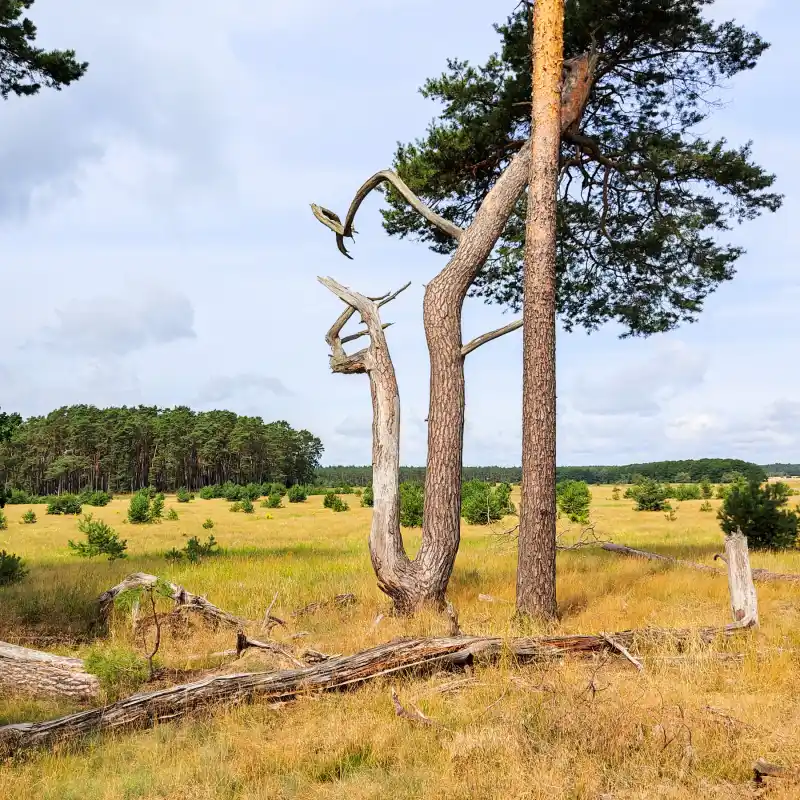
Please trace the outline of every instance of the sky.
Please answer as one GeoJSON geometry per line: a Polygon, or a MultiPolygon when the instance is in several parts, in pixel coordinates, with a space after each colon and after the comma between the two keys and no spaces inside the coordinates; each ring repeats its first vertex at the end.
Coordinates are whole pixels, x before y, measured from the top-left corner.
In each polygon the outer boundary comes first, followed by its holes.
{"type": "MultiPolygon", "coordinates": [[[[382,230],[377,195],[361,207],[351,262],[337,252],[332,234],[312,218],[310,202],[344,212],[354,191],[368,175],[390,166],[396,143],[420,136],[438,108],[416,91],[426,78],[443,72],[448,56],[483,61],[498,45],[491,23],[505,19],[515,3],[471,0],[305,0],[229,0],[223,5],[190,1],[37,0],[31,11],[43,47],[73,48],[91,66],[83,79],[68,88],[4,102],[0,130],[0,293],[0,407],[29,416],[72,403],[187,405],[199,410],[225,408],[309,429],[324,441],[323,464],[370,463],[371,411],[367,377],[330,374],[324,336],[342,306],[315,278],[327,274],[365,294],[378,296],[411,280],[413,286],[383,311],[401,390],[403,464],[425,463],[428,367],[421,312],[423,286],[445,263],[422,244],[390,238],[382,230]]],[[[733,230],[730,240],[746,248],[735,278],[712,295],[697,323],[649,339],[622,340],[613,325],[593,334],[558,333],[558,464],[617,464],[674,458],[735,457],[759,462],[800,461],[800,373],[796,368],[800,177],[796,143],[798,91],[800,9],[779,0],[717,0],[713,14],[748,24],[773,44],[756,68],[730,85],[725,106],[706,123],[708,136],[724,136],[736,146],[752,139],[755,160],[778,175],[777,190],[786,196],[782,210],[733,230]]],[[[521,446],[521,335],[519,331],[482,347],[468,358],[464,464],[518,465],[521,446]]],[[[464,340],[510,321],[501,309],[470,299],[464,313],[464,340]]]]}

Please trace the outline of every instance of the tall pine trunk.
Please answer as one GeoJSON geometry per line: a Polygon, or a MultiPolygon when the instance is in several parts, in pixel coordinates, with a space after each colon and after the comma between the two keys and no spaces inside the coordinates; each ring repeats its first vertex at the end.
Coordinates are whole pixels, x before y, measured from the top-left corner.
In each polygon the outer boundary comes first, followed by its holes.
{"type": "Polygon", "coordinates": [[[561,86],[563,63],[564,0],[537,0],[534,14],[532,56],[532,141],[526,229],[524,288],[522,472],[517,583],[517,612],[548,619],[556,615],[555,525],[556,521],[555,476],[556,440],[555,318],[556,314],[556,214],[561,126],[561,86]]]}

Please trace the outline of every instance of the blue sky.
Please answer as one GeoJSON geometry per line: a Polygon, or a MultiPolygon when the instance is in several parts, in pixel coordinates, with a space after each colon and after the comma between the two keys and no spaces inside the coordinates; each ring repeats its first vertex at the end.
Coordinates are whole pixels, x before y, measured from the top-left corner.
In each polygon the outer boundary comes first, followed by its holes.
{"type": "MultiPolygon", "coordinates": [[[[187,0],[125,2],[37,0],[32,11],[43,46],[72,47],[91,65],[85,79],[61,92],[7,101],[0,138],[0,234],[3,250],[0,373],[0,406],[29,416],[69,403],[189,405],[199,409],[224,407],[309,428],[324,440],[326,463],[369,463],[371,406],[366,376],[331,376],[323,336],[341,306],[315,279],[326,274],[367,294],[380,294],[411,280],[414,285],[385,311],[402,397],[404,464],[425,462],[428,371],[421,312],[423,285],[444,263],[422,245],[388,238],[381,230],[377,196],[363,206],[350,262],[337,253],[332,236],[310,214],[311,201],[342,212],[365,177],[390,165],[395,144],[421,134],[437,108],[416,92],[426,77],[440,73],[450,55],[482,61],[497,45],[492,23],[503,19],[515,4],[472,0],[341,0],[337,3],[230,0],[224,6],[187,0]]],[[[756,70],[737,79],[706,131],[737,144],[753,139],[756,160],[777,173],[786,201],[781,212],[734,230],[731,237],[747,249],[736,278],[710,299],[698,323],[648,340],[618,340],[616,330],[560,335],[558,344],[559,464],[589,464],[713,456],[741,457],[758,461],[800,460],[800,385],[794,352],[800,295],[796,129],[799,9],[778,0],[717,0],[714,15],[746,22],[773,44],[756,70]]],[[[520,463],[521,334],[516,333],[483,347],[468,359],[465,464],[520,463]]],[[[465,339],[510,320],[500,309],[470,300],[465,311],[465,339]]]]}

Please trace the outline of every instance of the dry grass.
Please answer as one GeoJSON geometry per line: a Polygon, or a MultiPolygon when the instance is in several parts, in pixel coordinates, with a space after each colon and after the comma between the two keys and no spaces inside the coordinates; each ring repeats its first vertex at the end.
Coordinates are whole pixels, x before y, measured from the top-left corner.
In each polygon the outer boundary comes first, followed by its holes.
{"type": "MultiPolygon", "coordinates": [[[[453,676],[393,681],[403,702],[416,704],[442,727],[421,727],[395,716],[386,682],[344,694],[306,698],[278,709],[259,705],[219,711],[185,723],[99,740],[78,751],[39,755],[26,763],[0,767],[0,798],[151,798],[204,800],[212,798],[560,798],[752,798],[750,764],[759,756],[787,765],[800,764],[800,678],[797,671],[800,586],[769,584],[758,587],[763,630],[729,646],[745,655],[743,663],[716,661],[699,652],[679,662],[650,653],[641,674],[621,658],[567,662],[558,666],[521,666],[510,663],[478,669],[474,679],[449,692],[435,691],[453,676]]],[[[25,642],[27,637],[63,637],[57,651],[85,654],[94,644],[76,641],[86,630],[88,601],[133,570],[166,576],[246,619],[260,619],[277,591],[274,613],[286,619],[294,608],[344,592],[355,592],[360,602],[343,609],[327,608],[273,632],[282,641],[292,632],[307,631],[303,645],[331,653],[349,653],[396,636],[445,633],[447,621],[431,616],[371,624],[387,604],[375,587],[366,546],[370,512],[352,499],[350,512],[338,514],[323,509],[321,496],[304,504],[249,515],[231,513],[224,501],[167,502],[181,519],[152,526],[123,525],[126,507],[122,499],[94,512],[128,539],[129,557],[123,562],[82,561],[69,554],[66,540],[77,535],[75,519],[47,517],[39,507],[37,525],[18,524],[25,507],[8,507],[9,529],[0,533],[0,547],[24,555],[32,571],[23,584],[0,591],[0,638],[25,642]],[[207,536],[201,525],[206,516],[215,520],[214,534],[227,553],[196,566],[168,564],[161,554],[193,535],[207,536]]],[[[727,623],[730,615],[725,580],[590,549],[559,554],[561,632],[609,631],[645,625],[690,626],[727,623]]],[[[520,634],[513,621],[515,552],[484,528],[466,526],[450,592],[466,633],[520,634]],[[478,601],[478,594],[492,595],[496,603],[478,601]]],[[[612,501],[610,487],[595,487],[593,508],[599,536],[626,544],[708,563],[721,544],[715,514],[699,512],[700,501],[682,502],[673,523],[659,513],[636,513],[628,500],[612,501]]],[[[178,669],[190,666],[189,655],[232,647],[231,634],[199,631],[165,637],[163,662],[178,669]]],[[[41,719],[70,709],[61,704],[0,697],[0,722],[41,719]]],[[[754,565],[800,573],[800,553],[753,556],[754,565]]],[[[104,648],[132,647],[129,622],[120,615],[104,648]]],[[[774,779],[768,797],[800,797],[800,785],[789,779],[774,779]]],[[[264,660],[249,654],[236,670],[267,668],[264,660]]]]}

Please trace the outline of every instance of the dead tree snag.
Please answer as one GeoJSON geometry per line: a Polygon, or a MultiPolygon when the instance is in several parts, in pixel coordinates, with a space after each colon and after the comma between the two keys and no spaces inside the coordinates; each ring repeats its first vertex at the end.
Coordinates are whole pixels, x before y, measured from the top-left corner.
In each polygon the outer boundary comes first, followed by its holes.
{"type": "MultiPolygon", "coordinates": [[[[391,598],[399,612],[410,613],[426,603],[444,609],[446,590],[460,542],[461,479],[465,400],[464,358],[476,348],[522,326],[519,320],[464,344],[461,326],[462,305],[471,285],[488,258],[526,186],[530,170],[531,144],[526,142],[491,189],[467,228],[461,229],[425,205],[394,172],[386,170],[374,174],[358,189],[343,222],[333,211],[312,204],[313,215],[336,235],[338,250],[350,258],[343,240],[353,237],[355,216],[363,200],[377,187],[387,182],[429,223],[457,241],[458,247],[443,270],[427,284],[423,304],[423,317],[430,362],[430,390],[425,501],[421,549],[412,562],[405,553],[399,528],[399,491],[398,487],[400,402],[397,384],[378,309],[394,296],[370,299],[338,284],[328,277],[320,280],[348,306],[325,337],[331,349],[330,365],[336,373],[368,373],[373,397],[373,457],[374,517],[370,540],[371,555],[380,586],[391,598]],[[341,330],[357,309],[367,329],[351,337],[341,337],[341,330]],[[346,355],[342,344],[364,334],[370,337],[370,346],[354,354],[346,355]]],[[[592,85],[596,58],[587,54],[565,63],[565,87],[561,107],[561,132],[566,133],[579,121],[592,85]]]]}

